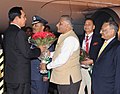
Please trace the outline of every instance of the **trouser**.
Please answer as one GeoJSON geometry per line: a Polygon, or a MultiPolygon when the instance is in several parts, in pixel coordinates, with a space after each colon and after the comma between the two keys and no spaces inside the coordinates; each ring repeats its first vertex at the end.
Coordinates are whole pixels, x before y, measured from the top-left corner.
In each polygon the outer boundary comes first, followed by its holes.
{"type": "Polygon", "coordinates": [[[49,82],[47,81],[42,81],[36,80],[32,80],[31,83],[31,94],[48,94],[48,92],[49,82]]]}
{"type": "Polygon", "coordinates": [[[82,79],[79,92],[78,94],[85,94],[85,88],[87,85],[87,90],[88,94],[91,94],[91,79],[90,75],[88,71],[88,69],[81,68],[82,79]]]}
{"type": "Polygon", "coordinates": [[[81,81],[74,83],[73,84],[71,77],[70,79],[70,85],[57,85],[59,94],[78,94],[79,89],[80,85],[80,83],[81,81]]]}
{"type": "Polygon", "coordinates": [[[6,83],[7,91],[7,93],[5,94],[30,94],[30,83],[6,83]]]}

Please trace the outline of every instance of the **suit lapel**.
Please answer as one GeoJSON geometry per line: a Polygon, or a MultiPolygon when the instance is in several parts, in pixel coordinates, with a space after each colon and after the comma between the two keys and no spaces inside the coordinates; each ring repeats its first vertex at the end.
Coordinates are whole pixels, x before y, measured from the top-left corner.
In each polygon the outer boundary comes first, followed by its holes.
{"type": "Polygon", "coordinates": [[[99,36],[96,36],[93,32],[93,34],[90,46],[89,50],[89,54],[93,53],[94,49],[95,51],[94,46],[96,45],[92,45],[96,42],[98,42],[97,37],[99,36]]]}
{"type": "Polygon", "coordinates": [[[94,51],[93,43],[94,43],[96,38],[93,36],[91,41],[89,50],[89,54],[92,53],[93,49],[94,51]]]}
{"type": "Polygon", "coordinates": [[[98,62],[100,58],[101,59],[111,48],[117,44],[118,44],[118,40],[116,38],[112,40],[103,51],[98,58],[97,60],[98,62]]]}
{"type": "Polygon", "coordinates": [[[82,45],[85,35],[86,34],[80,36],[80,46],[82,49],[82,45]]]}

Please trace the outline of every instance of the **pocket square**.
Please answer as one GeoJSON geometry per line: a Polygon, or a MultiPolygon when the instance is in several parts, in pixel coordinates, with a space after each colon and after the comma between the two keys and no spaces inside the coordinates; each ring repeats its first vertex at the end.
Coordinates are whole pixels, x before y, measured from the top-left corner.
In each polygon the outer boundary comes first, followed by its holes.
{"type": "Polygon", "coordinates": [[[93,45],[94,46],[98,45],[98,42],[94,42],[93,45]]]}

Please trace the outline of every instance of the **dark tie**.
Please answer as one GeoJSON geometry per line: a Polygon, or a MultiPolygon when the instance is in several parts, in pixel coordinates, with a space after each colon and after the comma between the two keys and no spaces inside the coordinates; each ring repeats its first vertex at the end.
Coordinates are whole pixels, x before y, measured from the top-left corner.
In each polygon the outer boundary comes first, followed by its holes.
{"type": "Polygon", "coordinates": [[[89,50],[89,43],[88,36],[86,36],[86,41],[85,39],[86,45],[86,51],[88,54],[89,50]]]}

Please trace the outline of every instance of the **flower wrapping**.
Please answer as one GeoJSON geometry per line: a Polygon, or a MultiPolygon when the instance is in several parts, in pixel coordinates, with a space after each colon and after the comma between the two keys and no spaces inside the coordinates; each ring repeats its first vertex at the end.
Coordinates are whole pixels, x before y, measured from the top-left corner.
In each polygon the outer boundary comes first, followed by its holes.
{"type": "MultiPolygon", "coordinates": [[[[47,49],[45,52],[41,53],[40,57],[38,57],[41,61],[41,63],[45,63],[46,64],[50,63],[50,58],[48,54],[47,53],[47,49]]],[[[43,69],[40,70],[40,72],[43,76],[47,76],[49,80],[50,78],[50,70],[48,70],[47,71],[46,66],[44,66],[43,69]]]]}

